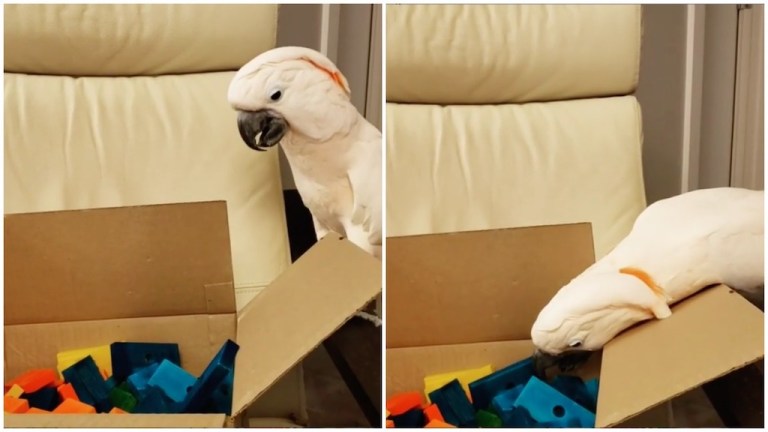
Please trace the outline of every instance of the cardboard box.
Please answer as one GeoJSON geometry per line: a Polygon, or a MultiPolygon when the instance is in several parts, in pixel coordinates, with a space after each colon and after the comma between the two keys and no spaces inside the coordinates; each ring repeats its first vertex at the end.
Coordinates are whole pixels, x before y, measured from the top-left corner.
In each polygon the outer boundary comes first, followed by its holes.
{"type": "Polygon", "coordinates": [[[307,354],[381,291],[381,263],[336,234],[325,236],[237,315],[236,311],[226,206],[224,201],[9,215],[5,215],[5,377],[11,377],[32,368],[55,367],[57,351],[106,344],[116,341],[170,342],[179,344],[183,368],[198,376],[228,337],[240,345],[236,362],[232,417],[221,414],[197,415],[5,415],[5,427],[136,427],[213,427],[245,425],[244,414],[259,397],[265,396],[258,425],[286,425],[286,419],[270,420],[265,417],[285,417],[285,403],[274,404],[265,393],[307,354]]]}
{"type": "MultiPolygon", "coordinates": [[[[387,238],[386,396],[405,391],[422,390],[425,375],[481,366],[490,362],[496,370],[533,354],[534,348],[530,340],[530,329],[540,310],[559,289],[595,261],[590,224],[550,226],[387,238]]],[[[673,306],[671,318],[645,322],[623,332],[592,357],[577,373],[587,378],[599,376],[600,382],[596,420],[596,427],[628,426],[663,426],[663,413],[645,414],[645,424],[637,424],[638,416],[678,395],[762,358],[764,338],[763,313],[727,287],[717,285],[673,306]]]]}

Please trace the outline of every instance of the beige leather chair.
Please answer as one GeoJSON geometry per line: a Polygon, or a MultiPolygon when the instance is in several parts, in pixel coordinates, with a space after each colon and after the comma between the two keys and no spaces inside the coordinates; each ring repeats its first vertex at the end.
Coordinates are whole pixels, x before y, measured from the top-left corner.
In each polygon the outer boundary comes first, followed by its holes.
{"type": "Polygon", "coordinates": [[[387,8],[387,235],[392,236],[591,221],[598,258],[608,252],[628,231],[645,204],[641,154],[642,138],[640,108],[633,94],[638,82],[641,34],[641,10],[639,6],[441,5],[394,5],[387,8]]]}
{"type": "MultiPolygon", "coordinates": [[[[226,100],[226,89],[235,71],[253,57],[275,45],[277,10],[276,5],[5,5],[5,134],[5,213],[10,213],[212,200],[227,200],[237,302],[239,309],[287,267],[290,261],[277,152],[255,153],[242,144],[237,131],[235,115],[226,100]]],[[[273,416],[306,421],[301,370],[298,366],[259,401],[250,414],[258,417],[273,416]]]]}

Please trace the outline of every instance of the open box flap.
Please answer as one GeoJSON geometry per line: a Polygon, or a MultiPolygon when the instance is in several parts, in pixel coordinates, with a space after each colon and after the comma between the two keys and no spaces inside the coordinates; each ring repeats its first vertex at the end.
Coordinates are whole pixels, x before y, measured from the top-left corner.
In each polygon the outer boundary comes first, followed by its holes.
{"type": "Polygon", "coordinates": [[[137,414],[115,415],[73,414],[6,414],[4,416],[4,428],[11,428],[223,428],[227,416],[223,414],[137,414]]]}
{"type": "Polygon", "coordinates": [[[233,404],[233,414],[237,416],[284,374],[372,299],[381,292],[381,262],[337,234],[331,233],[318,242],[247,305],[239,314],[237,333],[237,342],[241,345],[236,359],[233,404]]]}
{"type": "Polygon", "coordinates": [[[621,334],[604,347],[596,420],[596,427],[608,427],[619,423],[678,395],[762,358],[764,354],[764,314],[734,291],[721,285],[699,293],[674,306],[672,315],[668,319],[651,321],[632,328],[621,334]]]}
{"type": "Polygon", "coordinates": [[[387,316],[387,348],[530,339],[530,329],[538,313],[558,290],[595,261],[591,229],[588,223],[398,237],[387,238],[387,310],[398,312],[387,316]]]}
{"type": "Polygon", "coordinates": [[[63,211],[6,215],[4,219],[5,247],[5,325],[178,315],[232,313],[236,312],[226,202],[211,202],[63,211]]]}

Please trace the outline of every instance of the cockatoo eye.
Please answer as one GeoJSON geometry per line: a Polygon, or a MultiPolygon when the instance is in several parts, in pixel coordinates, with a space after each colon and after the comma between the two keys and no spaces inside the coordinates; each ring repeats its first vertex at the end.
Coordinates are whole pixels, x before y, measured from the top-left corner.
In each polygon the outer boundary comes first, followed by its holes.
{"type": "Polygon", "coordinates": [[[276,89],[272,89],[269,93],[269,97],[272,101],[276,101],[275,102],[280,100],[283,94],[282,90],[278,88],[274,88],[276,89]]]}
{"type": "Polygon", "coordinates": [[[582,341],[580,340],[574,340],[570,342],[569,345],[572,348],[577,348],[581,346],[582,345],[582,341]]]}

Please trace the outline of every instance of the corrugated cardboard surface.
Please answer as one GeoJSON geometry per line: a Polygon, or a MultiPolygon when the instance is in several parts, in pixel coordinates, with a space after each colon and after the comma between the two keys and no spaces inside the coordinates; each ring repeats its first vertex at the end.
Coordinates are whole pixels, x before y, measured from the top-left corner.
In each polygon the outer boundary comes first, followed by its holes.
{"type": "Polygon", "coordinates": [[[73,414],[61,415],[41,414],[37,415],[23,414],[4,414],[4,427],[9,428],[113,428],[117,426],[128,428],[200,428],[204,427],[221,428],[225,422],[225,414],[141,414],[119,415],[119,426],[116,422],[116,415],[89,415],[73,414]]]}
{"type": "Polygon", "coordinates": [[[231,313],[236,312],[226,205],[223,201],[178,205],[166,205],[8,215],[4,217],[5,249],[5,325],[158,316],[231,313]]]}
{"type": "Polygon", "coordinates": [[[332,232],[317,243],[240,312],[238,323],[238,341],[242,341],[236,362],[236,376],[233,401],[233,414],[238,415],[256,398],[264,392],[278,379],[381,291],[381,262],[332,232]]]}
{"type": "Polygon", "coordinates": [[[387,238],[387,348],[530,339],[530,329],[538,313],[558,289],[595,261],[590,224],[563,225],[387,238]]]}
{"type": "Polygon", "coordinates": [[[718,286],[689,298],[672,308],[672,316],[664,320],[654,320],[628,330],[605,346],[604,353],[596,425],[602,427],[614,425],[649,408],[736,369],[758,360],[764,356],[764,314],[728,287],[718,286]]]}

